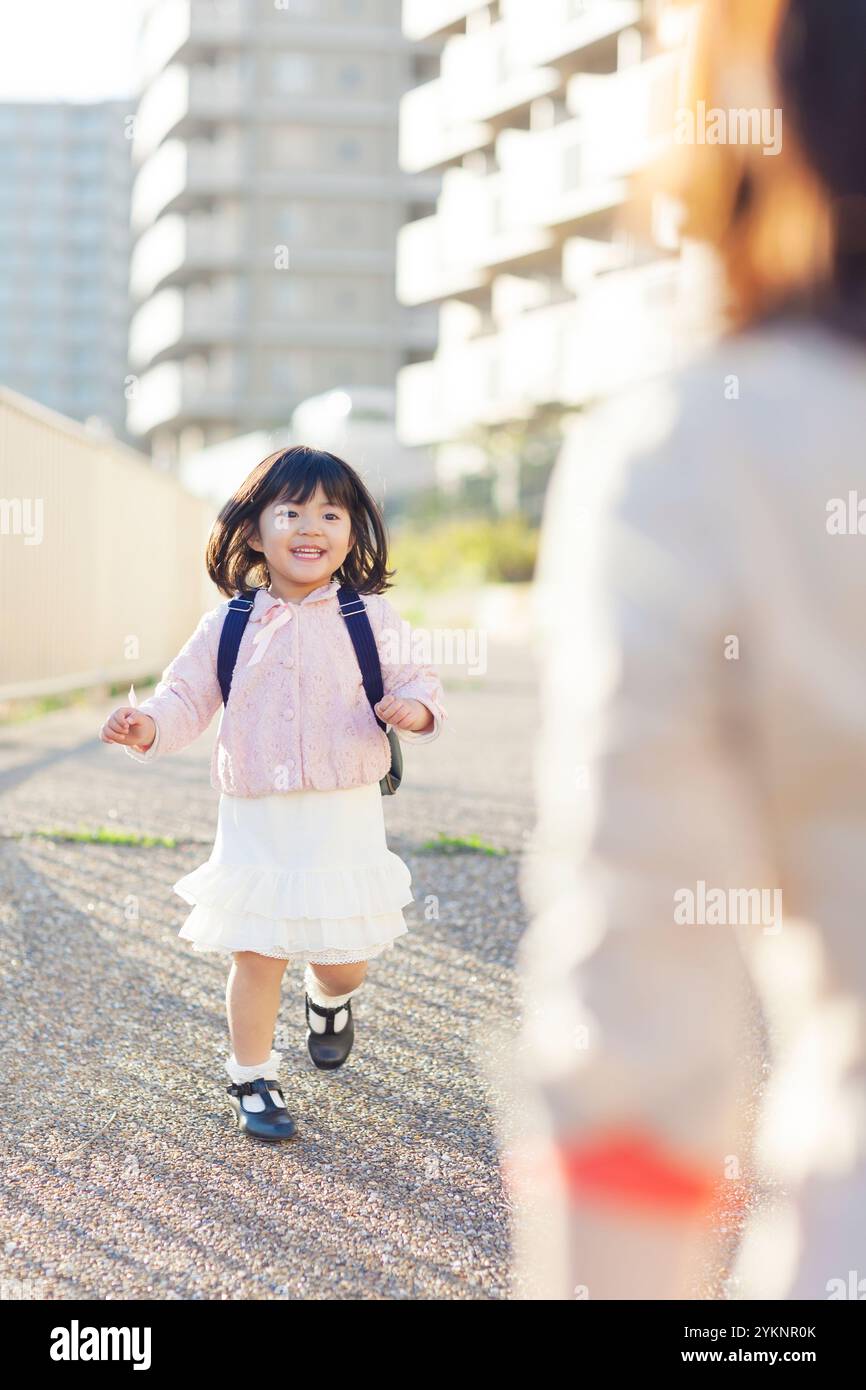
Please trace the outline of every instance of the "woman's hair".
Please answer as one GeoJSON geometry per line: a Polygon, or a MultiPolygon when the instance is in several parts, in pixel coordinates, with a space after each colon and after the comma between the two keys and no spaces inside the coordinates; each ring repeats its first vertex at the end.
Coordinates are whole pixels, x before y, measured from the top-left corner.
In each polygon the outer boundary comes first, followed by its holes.
{"type": "MultiPolygon", "coordinates": [[[[704,0],[688,73],[684,109],[756,110],[782,113],[781,150],[767,155],[761,143],[694,144],[677,149],[660,182],[685,206],[684,235],[710,244],[720,256],[728,290],[730,327],[743,328],[787,309],[836,312],[866,290],[866,4],[861,0],[704,0]]],[[[858,304],[861,327],[866,320],[858,304]]]]}
{"type": "Polygon", "coordinates": [[[382,512],[356,472],[343,460],[329,452],[298,445],[267,456],[251,473],[222,508],[211,531],[206,553],[206,570],[216,586],[226,597],[271,582],[265,555],[249,546],[249,534],[257,528],[262,510],[274,502],[307,502],[320,483],[328,501],[349,511],[351,520],[351,540],[349,552],[333,576],[359,592],[379,593],[390,587],[390,578],[396,571],[387,569],[387,535],[382,512]]]}
{"type": "Polygon", "coordinates": [[[831,282],[841,296],[862,295],[866,282],[866,5],[860,0],[788,0],[775,53],[776,68],[787,116],[813,169],[817,172],[830,205],[832,233],[831,282]]]}

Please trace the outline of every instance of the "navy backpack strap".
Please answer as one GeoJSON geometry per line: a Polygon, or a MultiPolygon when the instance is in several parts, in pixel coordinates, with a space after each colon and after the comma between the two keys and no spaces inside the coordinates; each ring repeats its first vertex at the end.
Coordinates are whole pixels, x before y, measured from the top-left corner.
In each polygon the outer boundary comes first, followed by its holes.
{"type": "Polygon", "coordinates": [[[230,600],[220,636],[217,665],[217,673],[224,705],[228,702],[232,679],[240,644],[254,602],[256,589],[245,594],[240,593],[230,600]]]}
{"type": "Polygon", "coordinates": [[[380,660],[376,643],[365,605],[356,590],[346,585],[341,585],[337,594],[339,606],[352,641],[361,672],[364,688],[379,727],[384,731],[387,726],[375,711],[375,704],[383,698],[384,691],[380,660]]]}

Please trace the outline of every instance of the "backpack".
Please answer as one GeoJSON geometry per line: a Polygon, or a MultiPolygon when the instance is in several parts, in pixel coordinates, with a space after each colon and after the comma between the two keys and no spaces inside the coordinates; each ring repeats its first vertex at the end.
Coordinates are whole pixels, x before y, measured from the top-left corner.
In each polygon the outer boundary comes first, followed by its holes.
{"type": "MultiPolygon", "coordinates": [[[[346,623],[360,668],[365,692],[372,708],[383,697],[384,691],[378,650],[366,608],[357,591],[346,585],[341,585],[337,592],[340,609],[346,623]],[[354,624],[349,621],[352,616],[360,620],[354,624]]],[[[224,705],[228,702],[232,679],[241,639],[253,606],[256,589],[237,595],[230,600],[220,636],[217,665],[217,673],[224,705]]],[[[396,731],[385,724],[373,709],[378,726],[387,733],[391,754],[391,770],[379,781],[382,795],[396,794],[402,779],[402,751],[396,731]]]]}

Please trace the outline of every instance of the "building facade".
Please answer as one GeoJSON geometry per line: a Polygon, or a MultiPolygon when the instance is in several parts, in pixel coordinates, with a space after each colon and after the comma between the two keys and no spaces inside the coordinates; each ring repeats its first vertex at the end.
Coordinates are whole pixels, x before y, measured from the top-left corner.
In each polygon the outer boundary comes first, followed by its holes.
{"type": "Polygon", "coordinates": [[[127,441],[125,387],[129,322],[128,294],[131,120],[134,103],[130,102],[8,102],[0,104],[0,383],[81,423],[89,421],[127,441]]]}
{"type": "Polygon", "coordinates": [[[400,225],[434,206],[439,176],[413,176],[398,166],[397,119],[399,97],[432,70],[436,45],[410,43],[401,30],[398,0],[155,0],[146,11],[141,38],[141,94],[134,139],[131,365],[136,377],[129,410],[130,430],[151,446],[156,461],[170,468],[187,454],[254,429],[286,426],[297,403],[336,384],[392,387],[399,368],[429,355],[435,344],[436,319],[430,308],[400,305],[395,292],[395,240],[400,225]]]}
{"type": "MultiPolygon", "coordinates": [[[[411,40],[440,46],[440,73],[405,96],[401,103],[400,158],[406,171],[442,175],[442,189],[435,213],[404,226],[398,239],[398,295],[405,305],[438,307],[439,345],[430,360],[405,367],[398,379],[397,429],[404,443],[435,448],[440,480],[448,488],[493,458],[500,506],[515,506],[521,497],[520,454],[539,437],[555,438],[570,413],[674,361],[698,328],[680,310],[691,267],[679,244],[670,201],[655,195],[625,220],[632,178],[670,143],[688,12],[664,32],[662,8],[652,0],[404,0],[404,31],[411,40]]],[[[695,256],[696,281],[706,272],[695,256]]]]}

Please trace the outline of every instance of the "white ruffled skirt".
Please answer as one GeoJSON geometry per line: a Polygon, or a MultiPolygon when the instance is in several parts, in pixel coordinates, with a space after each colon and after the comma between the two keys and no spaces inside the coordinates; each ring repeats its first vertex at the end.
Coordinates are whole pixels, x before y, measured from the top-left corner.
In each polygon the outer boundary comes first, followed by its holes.
{"type": "Polygon", "coordinates": [[[401,908],[413,900],[410,869],[387,845],[379,782],[365,786],[327,791],[305,790],[254,798],[232,797],[221,793],[215,842],[209,860],[176,882],[172,889],[194,907],[177,934],[199,951],[223,952],[250,951],[265,955],[328,964],[366,960],[381,953],[408,931],[401,908]]]}

